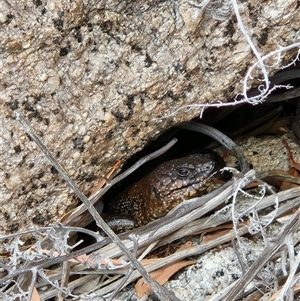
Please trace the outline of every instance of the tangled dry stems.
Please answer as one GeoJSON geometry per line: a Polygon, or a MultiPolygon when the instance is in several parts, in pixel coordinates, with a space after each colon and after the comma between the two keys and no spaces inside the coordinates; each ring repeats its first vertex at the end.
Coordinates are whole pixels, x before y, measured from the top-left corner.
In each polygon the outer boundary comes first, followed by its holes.
{"type": "MultiPolygon", "coordinates": [[[[68,256],[61,256],[70,253],[74,246],[69,245],[67,239],[72,231],[87,230],[63,226],[59,223],[52,226],[10,235],[4,239],[11,239],[11,243],[6,246],[11,255],[8,259],[2,261],[2,268],[10,272],[7,278],[7,287],[3,287],[6,300],[14,300],[18,298],[27,298],[34,288],[48,287],[47,291],[41,294],[42,300],[47,300],[55,296],[60,292],[64,295],[76,297],[71,293],[74,288],[90,281],[97,275],[103,278],[96,290],[81,297],[82,300],[92,298],[92,296],[106,296],[138,278],[140,274],[132,265],[126,257],[116,265],[111,259],[121,257],[123,252],[108,240],[97,233],[88,233],[97,238],[98,243],[94,244],[94,250],[101,248],[88,258],[80,259],[79,255],[84,254],[90,250],[85,249],[73,253],[68,256]],[[61,267],[54,269],[50,276],[45,274],[44,269],[60,262],[67,263],[66,259],[75,259],[78,263],[67,267],[65,272],[62,272],[61,267]],[[22,236],[31,233],[37,242],[29,250],[22,250],[22,236]],[[63,279],[66,273],[85,275],[69,283],[65,287],[61,286],[59,280],[63,279]],[[24,291],[18,281],[12,281],[13,278],[20,277],[25,275],[30,279],[29,291],[24,291]],[[46,236],[54,243],[48,253],[41,247],[41,242],[46,236]],[[6,290],[10,283],[15,283],[10,289],[6,290]],[[95,272],[90,276],[91,270],[95,272]],[[14,292],[17,287],[18,293],[14,292]]],[[[133,233],[123,242],[128,250],[132,250],[133,254],[140,259],[149,253],[154,248],[165,244],[181,237],[228,222],[235,216],[235,229],[213,241],[191,248],[188,252],[184,251],[176,253],[162,259],[147,267],[147,271],[149,272],[189,256],[198,255],[210,249],[237,238],[240,245],[238,249],[242,259],[247,257],[242,254],[248,251],[247,245],[243,243],[241,236],[249,232],[253,227],[250,219],[248,225],[236,226],[240,221],[252,215],[249,208],[257,214],[271,205],[289,200],[289,202],[276,209],[276,213],[272,212],[274,219],[300,205],[299,188],[295,188],[285,191],[256,199],[258,197],[250,198],[247,205],[244,200],[236,200],[234,204],[228,205],[208,218],[199,219],[204,214],[217,206],[232,195],[238,195],[233,187],[238,186],[239,191],[244,194],[243,187],[256,180],[255,173],[252,169],[245,177],[235,179],[232,183],[222,194],[215,197],[209,202],[177,220],[170,223],[161,228],[150,229],[145,234],[133,233]],[[238,217],[235,212],[239,212],[238,217]]],[[[263,252],[258,258],[256,262],[261,264],[254,271],[252,266],[251,277],[245,278],[249,281],[257,274],[264,285],[270,287],[270,278],[266,279],[262,274],[270,274],[269,265],[273,266],[275,261],[281,256],[282,271],[289,271],[290,284],[296,283],[299,271],[295,268],[299,262],[299,256],[295,257],[294,248],[295,243],[292,234],[300,227],[299,209],[275,240],[272,241],[265,233],[265,225],[259,232],[264,239],[265,246],[268,251],[267,257],[263,252]],[[277,258],[271,258],[277,251],[277,258]],[[261,270],[266,264],[267,268],[261,270]]],[[[272,273],[274,283],[273,290],[278,288],[277,277],[273,268],[272,273]]],[[[264,224],[265,217],[261,216],[258,220],[264,224]]],[[[212,300],[224,300],[225,291],[220,299],[212,300]]],[[[254,224],[259,223],[256,219],[254,224]]],[[[284,289],[288,291],[291,287],[284,289]]]]}
{"type": "MultiPolygon", "coordinates": [[[[163,227],[158,227],[157,223],[143,229],[136,230],[121,240],[107,227],[91,203],[64,172],[46,147],[45,152],[48,159],[54,161],[60,173],[92,214],[99,225],[103,226],[109,237],[104,237],[98,233],[79,227],[72,227],[59,223],[49,226],[4,236],[0,238],[8,254],[0,259],[1,271],[4,275],[1,281],[0,296],[5,300],[30,300],[35,289],[39,290],[42,300],[47,300],[57,295],[62,299],[67,296],[75,298],[79,297],[72,292],[75,288],[94,279],[95,275],[99,276],[99,284],[91,291],[81,296],[81,300],[88,300],[104,298],[112,300],[116,292],[142,275],[152,287],[161,300],[178,300],[149,277],[149,272],[188,256],[198,255],[225,242],[237,240],[236,248],[241,265],[245,270],[242,277],[210,300],[234,300],[254,277],[258,287],[264,286],[267,290],[264,300],[279,289],[278,270],[282,271],[285,277],[285,282],[276,300],[293,300],[293,289],[300,281],[299,267],[300,255],[296,253],[296,247],[299,243],[294,234],[299,231],[300,215],[299,209],[293,214],[275,239],[270,239],[266,233],[267,226],[277,218],[295,208],[299,208],[300,200],[300,188],[295,188],[275,194],[252,170],[245,174],[236,173],[234,180],[224,187],[222,192],[204,203],[198,200],[191,200],[187,202],[199,205],[178,218],[175,213],[171,218],[167,217],[163,227]],[[233,224],[232,231],[210,242],[193,247],[188,251],[177,252],[146,267],[146,271],[138,261],[155,248],[190,234],[222,224],[231,220],[233,224]],[[246,233],[261,236],[265,248],[252,266],[248,267],[245,259],[248,248],[242,237],[246,233]],[[76,246],[68,242],[73,233],[82,232],[95,238],[97,243],[74,252],[76,246]],[[259,182],[260,188],[255,195],[251,195],[243,189],[252,182],[259,182]],[[233,200],[230,205],[226,205],[208,218],[200,217],[213,210],[229,198],[233,200]],[[33,244],[29,249],[24,248],[22,240],[30,234],[33,244]],[[274,208],[264,217],[261,212],[266,208],[274,208]],[[82,275],[73,281],[69,281],[69,275],[82,275]],[[240,201],[241,194],[249,201],[240,201]],[[91,253],[88,258],[79,256],[91,253]],[[62,267],[53,267],[62,262],[62,267]],[[117,263],[113,258],[121,258],[117,263]],[[51,268],[51,273],[47,274],[51,268]]],[[[258,104],[265,101],[272,91],[282,86],[276,85],[270,89],[267,70],[281,64],[282,56],[288,50],[300,47],[299,38],[292,44],[284,47],[278,46],[278,49],[262,56],[251,39],[242,21],[236,0],[218,1],[207,0],[200,3],[196,2],[191,3],[199,9],[193,17],[197,18],[202,10],[206,7],[212,12],[212,16],[217,19],[226,19],[229,11],[228,4],[230,2],[240,28],[257,59],[256,63],[251,66],[246,75],[243,84],[243,91],[233,103],[200,104],[181,108],[181,109],[198,108],[204,109],[212,106],[219,107],[244,103],[258,104]],[[260,95],[248,97],[247,92],[254,73],[259,70],[263,76],[263,84],[259,87],[260,95]],[[273,57],[273,65],[267,67],[265,62],[273,57]]],[[[23,126],[27,133],[34,134],[24,121],[23,126]]],[[[298,54],[292,64],[299,58],[300,50],[298,54]]],[[[39,141],[38,137],[34,136],[35,142],[39,141]]],[[[22,122],[22,116],[17,116],[22,122]]],[[[45,147],[41,143],[39,148],[45,147]]]]}

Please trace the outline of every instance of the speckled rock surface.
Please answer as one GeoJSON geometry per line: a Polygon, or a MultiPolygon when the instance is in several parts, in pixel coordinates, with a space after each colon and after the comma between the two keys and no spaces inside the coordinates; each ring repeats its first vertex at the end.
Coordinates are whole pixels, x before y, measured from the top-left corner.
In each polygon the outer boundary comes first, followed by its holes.
{"type": "MultiPolygon", "coordinates": [[[[107,170],[119,159],[125,160],[163,130],[177,122],[190,119],[200,113],[197,109],[178,113],[175,117],[163,118],[183,105],[226,100],[242,90],[240,82],[248,68],[255,60],[240,31],[233,16],[226,15],[223,21],[214,20],[209,13],[193,18],[197,10],[186,1],[86,1],[2,0],[0,16],[0,72],[1,139],[0,144],[1,168],[0,233],[8,233],[48,224],[56,220],[77,203],[76,198],[57,173],[47,162],[35,144],[30,140],[14,117],[14,110],[22,113],[34,130],[85,194],[107,170]]],[[[251,36],[255,39],[262,53],[293,43],[300,26],[298,1],[269,1],[263,4],[257,0],[242,3],[240,9],[251,36]]]]}
{"type": "MultiPolygon", "coordinates": [[[[283,141],[286,141],[292,153],[293,157],[296,162],[300,162],[300,152],[299,145],[291,139],[286,134],[282,136],[270,135],[262,135],[258,137],[241,137],[234,140],[241,148],[245,156],[250,164],[252,164],[253,168],[256,172],[260,172],[272,170],[282,170],[287,171],[291,168],[290,163],[290,157],[286,146],[283,141]]],[[[237,162],[236,158],[230,155],[224,158],[227,166],[236,166],[237,162]]],[[[218,150],[219,154],[223,154],[227,151],[221,146],[218,150]]]]}

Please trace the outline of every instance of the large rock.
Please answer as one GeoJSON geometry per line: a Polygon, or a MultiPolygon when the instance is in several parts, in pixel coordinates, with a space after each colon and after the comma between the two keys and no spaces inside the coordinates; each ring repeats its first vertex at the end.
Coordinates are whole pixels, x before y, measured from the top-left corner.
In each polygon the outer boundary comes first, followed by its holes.
{"type": "MultiPolygon", "coordinates": [[[[77,199],[53,167],[47,161],[34,142],[30,140],[15,117],[14,111],[20,112],[71,177],[86,194],[96,182],[118,159],[125,160],[166,128],[178,122],[190,119],[199,114],[199,108],[187,111],[182,110],[173,116],[168,116],[184,105],[218,101],[226,101],[242,90],[241,81],[249,68],[256,60],[236,22],[236,17],[228,11],[229,1],[215,1],[222,7],[212,7],[204,13],[186,1],[128,1],[32,0],[2,0],[0,13],[1,39],[1,116],[2,120],[1,143],[1,180],[0,233],[7,233],[42,225],[58,220],[66,211],[77,203],[77,199]]],[[[254,42],[264,54],[277,48],[294,43],[298,34],[299,41],[300,15],[299,0],[257,1],[242,1],[240,11],[245,25],[254,42]]],[[[287,53],[286,62],[293,54],[287,53]]]]}

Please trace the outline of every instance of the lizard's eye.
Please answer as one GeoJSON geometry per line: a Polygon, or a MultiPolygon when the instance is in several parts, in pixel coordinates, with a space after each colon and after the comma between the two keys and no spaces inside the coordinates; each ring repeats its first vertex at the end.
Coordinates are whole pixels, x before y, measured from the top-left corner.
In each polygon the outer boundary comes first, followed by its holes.
{"type": "Polygon", "coordinates": [[[190,174],[190,170],[186,168],[182,167],[180,168],[178,168],[177,171],[178,176],[182,177],[186,177],[190,174]]]}

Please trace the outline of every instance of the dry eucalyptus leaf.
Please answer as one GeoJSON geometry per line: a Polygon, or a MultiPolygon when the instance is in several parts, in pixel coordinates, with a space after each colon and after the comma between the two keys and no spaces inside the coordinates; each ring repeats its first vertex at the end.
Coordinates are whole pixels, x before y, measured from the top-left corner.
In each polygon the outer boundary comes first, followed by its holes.
{"type": "MultiPolygon", "coordinates": [[[[195,264],[198,261],[194,260],[190,260],[188,261],[180,261],[168,266],[165,268],[160,269],[152,273],[150,273],[150,276],[158,282],[158,283],[162,285],[166,283],[172,275],[173,275],[181,269],[189,265],[195,264]]],[[[152,290],[150,286],[144,281],[144,278],[140,278],[142,279],[139,279],[135,286],[135,289],[138,296],[139,297],[147,296],[151,294],[152,290]]]]}
{"type": "MultiPolygon", "coordinates": [[[[159,284],[163,285],[167,282],[169,278],[181,269],[189,265],[194,264],[198,261],[194,260],[190,260],[188,261],[184,260],[182,261],[176,262],[163,268],[157,270],[151,273],[150,274],[151,277],[156,280],[159,284]]],[[[138,297],[148,296],[152,293],[152,289],[144,280],[144,278],[140,278],[137,282],[135,286],[136,294],[137,292],[138,297]]],[[[188,241],[177,250],[176,252],[182,251],[187,249],[191,247],[192,243],[188,241]]],[[[141,262],[144,263],[150,264],[148,263],[150,263],[148,259],[146,259],[141,262]]],[[[152,262],[156,260],[161,260],[158,258],[153,258],[149,260],[152,262]]]]}
{"type": "Polygon", "coordinates": [[[34,286],[31,298],[31,301],[40,301],[41,300],[38,292],[36,288],[34,286]]]}

